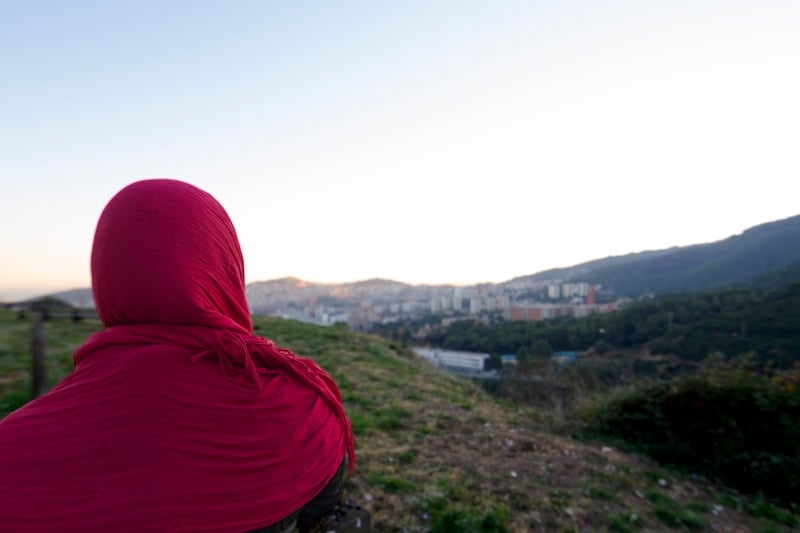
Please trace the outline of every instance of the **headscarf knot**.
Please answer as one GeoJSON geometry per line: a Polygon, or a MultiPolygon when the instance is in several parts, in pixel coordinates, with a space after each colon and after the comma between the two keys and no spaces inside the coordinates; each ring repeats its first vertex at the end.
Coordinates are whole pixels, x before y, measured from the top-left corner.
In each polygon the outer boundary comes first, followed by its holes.
{"type": "Polygon", "coordinates": [[[202,352],[191,357],[192,362],[196,362],[200,359],[210,355],[215,355],[220,364],[221,371],[227,378],[239,383],[250,383],[255,384],[259,391],[263,388],[263,382],[262,373],[267,369],[260,369],[253,360],[250,348],[246,339],[243,335],[228,331],[219,336],[212,349],[202,352]]]}

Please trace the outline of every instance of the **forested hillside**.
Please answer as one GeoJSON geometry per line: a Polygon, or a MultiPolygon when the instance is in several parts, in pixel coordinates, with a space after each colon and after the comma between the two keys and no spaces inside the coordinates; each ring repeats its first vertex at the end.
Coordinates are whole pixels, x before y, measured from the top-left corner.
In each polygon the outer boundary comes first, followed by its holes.
{"type": "Polygon", "coordinates": [[[749,284],[765,274],[800,264],[800,215],[790,218],[753,227],[742,233],[717,242],[630,254],[596,260],[567,268],[551,270],[524,278],[546,281],[557,278],[567,281],[586,281],[600,284],[613,291],[618,296],[636,297],[648,293],[677,293],[722,288],[737,284],[749,284]]]}
{"type": "MultiPolygon", "coordinates": [[[[423,342],[443,348],[485,352],[495,355],[515,354],[523,360],[538,356],[549,356],[555,351],[570,350],[600,354],[615,350],[635,348],[647,350],[651,354],[674,355],[684,360],[698,361],[713,353],[731,357],[751,352],[762,365],[770,362],[777,367],[789,367],[800,357],[800,283],[778,288],[742,288],[691,294],[664,296],[637,302],[620,311],[581,318],[563,318],[534,322],[499,322],[487,324],[467,320],[426,329],[423,342]]],[[[396,340],[411,342],[420,325],[407,322],[384,326],[376,331],[396,340]]]]}

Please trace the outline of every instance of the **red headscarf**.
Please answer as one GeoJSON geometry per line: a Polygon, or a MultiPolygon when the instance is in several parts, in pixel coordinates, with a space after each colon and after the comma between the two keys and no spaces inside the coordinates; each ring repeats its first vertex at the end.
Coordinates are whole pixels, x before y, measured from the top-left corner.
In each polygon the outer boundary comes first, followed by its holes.
{"type": "Polygon", "coordinates": [[[186,183],[169,180],[145,180],[126,187],[111,200],[99,219],[92,252],[93,291],[97,309],[106,329],[90,337],[74,354],[75,370],[54,389],[0,421],[0,529],[7,531],[245,531],[269,525],[292,513],[319,492],[335,473],[347,452],[353,467],[353,436],[334,381],[311,360],[300,358],[266,339],[254,336],[244,290],[243,260],[235,230],[225,211],[212,196],[186,183]]]}

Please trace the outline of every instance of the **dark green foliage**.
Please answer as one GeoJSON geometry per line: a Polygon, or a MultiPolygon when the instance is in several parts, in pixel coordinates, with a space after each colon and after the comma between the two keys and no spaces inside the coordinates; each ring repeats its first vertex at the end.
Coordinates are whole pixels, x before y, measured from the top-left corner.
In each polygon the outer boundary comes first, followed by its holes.
{"type": "Polygon", "coordinates": [[[656,506],[653,511],[654,516],[663,523],[672,528],[680,528],[684,527],[693,530],[701,530],[706,528],[706,521],[700,516],[686,509],[675,509],[670,507],[656,506]]]}
{"type": "Polygon", "coordinates": [[[0,397],[0,417],[21,407],[27,403],[30,399],[30,392],[16,391],[0,397]]]}
{"type": "Polygon", "coordinates": [[[598,264],[594,269],[583,264],[582,277],[591,281],[613,289],[617,295],[634,296],[649,292],[670,293],[706,290],[727,286],[738,283],[748,283],[777,269],[790,269],[800,261],[800,215],[791,218],[754,227],[739,235],[714,243],[677,248],[650,255],[633,256],[621,264],[598,264]]]}
{"type": "Polygon", "coordinates": [[[622,441],[634,449],[648,454],[664,463],[719,479],[738,489],[751,494],[760,492],[787,502],[793,501],[800,492],[800,403],[800,394],[791,387],[782,387],[764,378],[742,371],[728,371],[710,375],[692,376],[635,390],[595,406],[584,414],[587,425],[585,435],[608,437],[622,441]]]}
{"type": "Polygon", "coordinates": [[[419,454],[418,450],[414,449],[409,450],[405,451],[398,454],[397,458],[400,464],[409,464],[414,462],[419,454]]]}
{"type": "Polygon", "coordinates": [[[800,526],[800,521],[793,515],[775,506],[767,501],[760,495],[745,506],[746,511],[753,516],[765,518],[773,521],[778,522],[790,527],[796,527],[800,526]]]}
{"type": "Polygon", "coordinates": [[[611,350],[612,346],[606,339],[601,338],[594,344],[594,348],[595,352],[601,355],[606,353],[611,350]]]}
{"type": "Polygon", "coordinates": [[[375,410],[372,414],[377,428],[384,431],[391,431],[399,429],[405,426],[406,422],[412,415],[410,411],[402,407],[397,406],[393,406],[386,409],[375,410]]]}
{"type": "Polygon", "coordinates": [[[357,409],[348,409],[348,414],[354,434],[359,435],[365,435],[371,433],[375,426],[373,419],[368,415],[357,409]]]}
{"type": "Polygon", "coordinates": [[[588,497],[597,500],[615,501],[617,499],[615,494],[609,491],[602,488],[588,484],[584,486],[583,493],[588,497]]]}
{"type": "Polygon", "coordinates": [[[567,281],[590,281],[611,289],[619,296],[636,296],[650,292],[659,294],[707,290],[757,281],[774,285],[784,283],[789,279],[796,280],[800,265],[800,215],[750,228],[741,234],[713,243],[630,254],[600,259],[561,269],[555,269],[520,278],[517,280],[546,281],[561,279],[567,281]]]}
{"type": "Polygon", "coordinates": [[[424,506],[430,517],[430,533],[448,533],[475,532],[498,533],[508,531],[509,509],[504,504],[491,502],[473,487],[468,486],[461,480],[440,479],[437,485],[437,495],[429,499],[424,506]]]}
{"type": "MultiPolygon", "coordinates": [[[[593,315],[583,318],[561,318],[537,322],[503,322],[488,324],[465,321],[455,322],[446,327],[439,326],[431,327],[426,340],[429,344],[445,348],[491,353],[499,360],[499,354],[516,354],[521,362],[548,356],[558,350],[592,351],[601,355],[620,350],[647,348],[651,353],[671,355],[690,363],[703,360],[711,353],[724,353],[728,358],[752,352],[757,354],[757,364],[771,363],[776,367],[788,369],[800,355],[800,282],[779,289],[743,288],[703,293],[666,296],[634,303],[619,312],[593,315]]],[[[383,326],[382,334],[391,335],[390,327],[409,329],[401,324],[383,326]]]]}
{"type": "Polygon", "coordinates": [[[631,515],[617,515],[612,517],[609,526],[611,531],[615,533],[632,533],[642,528],[642,523],[640,518],[634,516],[634,519],[631,519],[631,515]]]}

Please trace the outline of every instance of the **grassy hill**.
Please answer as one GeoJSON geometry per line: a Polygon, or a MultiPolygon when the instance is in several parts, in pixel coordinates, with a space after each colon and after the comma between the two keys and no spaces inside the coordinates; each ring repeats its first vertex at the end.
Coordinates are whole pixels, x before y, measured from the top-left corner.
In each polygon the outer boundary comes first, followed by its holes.
{"type": "MultiPolygon", "coordinates": [[[[357,436],[358,469],[346,485],[350,495],[371,511],[376,531],[653,531],[688,530],[711,531],[789,531],[798,524],[796,516],[761,499],[748,499],[717,485],[662,469],[648,459],[622,453],[599,442],[586,444],[548,432],[540,414],[532,409],[496,401],[474,385],[431,368],[401,346],[375,336],[354,333],[344,328],[326,328],[276,319],[255,318],[256,332],[315,360],[333,375],[340,387],[357,436]]],[[[14,314],[0,310],[0,416],[24,402],[30,380],[28,373],[28,334],[32,320],[18,320],[14,314]]],[[[71,367],[71,353],[99,323],[88,321],[75,324],[66,319],[53,319],[46,324],[52,380],[60,379],[71,367]]]]}

